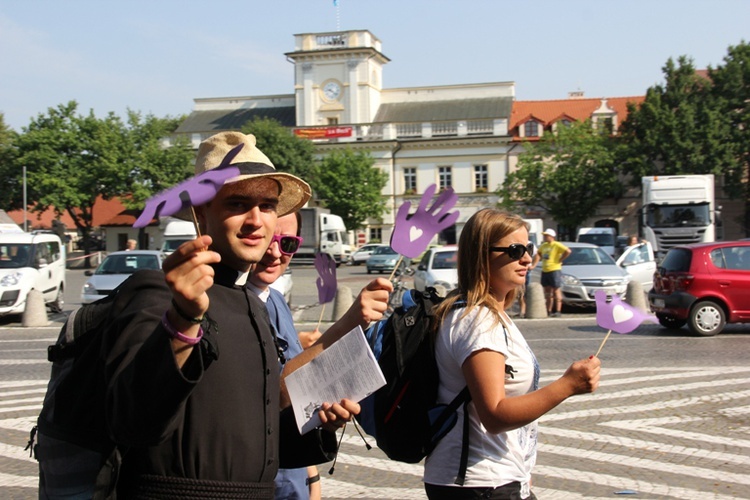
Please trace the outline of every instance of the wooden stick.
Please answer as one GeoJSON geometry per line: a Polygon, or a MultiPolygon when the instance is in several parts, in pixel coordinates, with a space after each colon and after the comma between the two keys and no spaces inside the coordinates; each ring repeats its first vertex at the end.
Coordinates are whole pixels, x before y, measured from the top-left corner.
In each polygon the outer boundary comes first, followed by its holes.
{"type": "Polygon", "coordinates": [[[201,233],[199,227],[196,214],[193,206],[191,204],[191,210],[193,221],[197,236],[201,238],[201,233]]]}
{"type": "Polygon", "coordinates": [[[318,323],[316,327],[316,330],[319,330],[320,325],[322,321],[323,314],[324,314],[325,307],[326,303],[322,304],[321,312],[318,323]]]}
{"type": "Polygon", "coordinates": [[[594,356],[597,358],[607,340],[610,335],[612,331],[611,328],[607,333],[605,337],[600,345],[598,350],[594,356]]]}
{"type": "Polygon", "coordinates": [[[403,259],[403,255],[400,255],[398,260],[395,265],[389,278],[389,281],[392,281],[393,279],[397,269],[403,259]]]}

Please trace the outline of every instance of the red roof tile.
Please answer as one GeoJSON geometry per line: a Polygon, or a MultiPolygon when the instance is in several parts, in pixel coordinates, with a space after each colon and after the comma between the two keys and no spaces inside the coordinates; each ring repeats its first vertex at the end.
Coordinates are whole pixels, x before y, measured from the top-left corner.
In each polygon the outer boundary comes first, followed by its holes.
{"type": "MultiPolygon", "coordinates": [[[[126,211],[125,207],[118,198],[106,200],[99,196],[95,203],[93,211],[93,226],[98,227],[104,225],[109,225],[109,221],[115,219],[120,223],[113,225],[132,225],[136,218],[130,211],[126,211]]],[[[50,229],[52,226],[52,221],[57,218],[53,208],[49,208],[41,213],[27,211],[27,219],[33,229],[50,229]]],[[[71,216],[66,211],[61,215],[60,219],[68,230],[75,231],[76,227],[71,216]]],[[[23,225],[24,214],[22,210],[15,210],[7,213],[16,224],[23,225]]]]}

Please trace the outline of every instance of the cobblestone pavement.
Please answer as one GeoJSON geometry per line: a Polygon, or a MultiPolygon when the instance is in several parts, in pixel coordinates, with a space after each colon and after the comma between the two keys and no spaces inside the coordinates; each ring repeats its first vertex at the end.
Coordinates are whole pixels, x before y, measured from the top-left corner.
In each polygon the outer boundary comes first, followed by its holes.
{"type": "MultiPolygon", "coordinates": [[[[674,334],[655,325],[643,325],[632,334],[611,336],[600,356],[603,364],[602,385],[595,394],[571,398],[541,419],[538,460],[534,471],[533,490],[539,499],[617,498],[668,499],[750,499],[750,364],[746,355],[750,348],[750,325],[732,325],[723,334],[709,338],[691,337],[685,329],[674,334]]],[[[45,393],[49,370],[45,351],[59,330],[59,322],[45,328],[20,328],[16,323],[0,322],[0,499],[36,499],[36,463],[23,449],[45,393]]],[[[425,498],[421,480],[422,464],[404,464],[388,460],[367,437],[374,449],[368,450],[351,425],[347,427],[333,475],[328,474],[331,464],[320,466],[324,498],[401,499],[425,498]]],[[[550,382],[561,375],[570,362],[594,353],[604,335],[591,316],[564,315],[562,319],[518,321],[542,366],[542,385],[550,382]]]]}

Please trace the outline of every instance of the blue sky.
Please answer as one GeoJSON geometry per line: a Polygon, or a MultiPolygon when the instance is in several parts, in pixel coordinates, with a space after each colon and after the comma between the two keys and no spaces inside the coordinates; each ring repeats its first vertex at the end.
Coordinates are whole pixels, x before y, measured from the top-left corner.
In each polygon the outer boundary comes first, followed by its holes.
{"type": "Polygon", "coordinates": [[[698,68],[720,65],[729,46],[750,40],[750,1],[744,0],[493,0],[339,0],[337,9],[331,0],[95,0],[0,0],[0,110],[9,126],[19,131],[38,114],[74,99],[83,115],[93,109],[98,117],[112,111],[124,118],[127,108],[160,116],[187,114],[193,109],[193,98],[284,94],[293,92],[293,72],[283,53],[295,50],[293,34],[367,28],[382,41],[383,52],[391,61],[384,69],[384,88],[515,81],[517,100],[562,99],[572,90],[583,90],[587,97],[643,95],[648,87],[662,81],[661,69],[668,58],[688,55],[698,68]]]}

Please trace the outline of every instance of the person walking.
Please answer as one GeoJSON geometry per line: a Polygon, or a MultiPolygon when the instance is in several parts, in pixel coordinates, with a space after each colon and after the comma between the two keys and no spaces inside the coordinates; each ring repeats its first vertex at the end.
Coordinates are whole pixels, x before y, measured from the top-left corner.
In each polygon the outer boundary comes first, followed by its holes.
{"type": "MultiPolygon", "coordinates": [[[[115,304],[112,326],[105,330],[105,415],[113,440],[126,450],[116,491],[123,498],[274,498],[274,479],[279,467],[292,468],[328,462],[337,448],[334,432],[360,411],[358,403],[347,400],[323,404],[318,414],[323,426],[304,435],[299,435],[291,408],[279,403],[286,397],[281,387],[278,367],[279,353],[264,304],[245,286],[252,266],[262,259],[275,234],[277,217],[295,212],[310,199],[310,187],[294,175],[276,171],[269,159],[255,146],[255,137],[237,132],[221,132],[201,142],[195,165],[196,175],[231,162],[241,174],[225,182],[211,201],[195,208],[201,236],[178,247],[163,263],[163,271],[140,271],[125,282],[139,291],[127,304],[115,304]]],[[[378,301],[387,302],[387,291],[372,291],[378,301]]]]}
{"type": "Polygon", "coordinates": [[[474,214],[463,227],[458,246],[458,286],[437,308],[435,352],[439,375],[438,403],[448,404],[467,386],[472,400],[458,409],[458,421],[426,459],[423,479],[428,499],[535,499],[531,486],[531,475],[537,452],[537,420],[570,396],[594,392],[599,385],[600,360],[594,356],[573,363],[560,378],[540,388],[540,367],[529,345],[506,311],[514,302],[517,289],[523,285],[534,248],[528,241],[528,226],[520,217],[494,209],[483,209],[474,214]]]}
{"type": "Polygon", "coordinates": [[[552,317],[560,317],[562,306],[562,262],[572,253],[569,248],[556,240],[557,235],[555,230],[548,228],[543,233],[543,241],[533,259],[531,266],[534,269],[541,259],[542,264],[541,283],[544,290],[547,309],[548,314],[552,317]]]}
{"type": "MultiPolygon", "coordinates": [[[[269,314],[271,326],[278,338],[279,347],[282,357],[280,367],[304,351],[304,347],[294,325],[292,313],[281,292],[270,286],[285,273],[294,255],[302,243],[300,235],[301,219],[298,211],[278,218],[274,237],[264,256],[254,267],[249,279],[249,286],[265,304],[269,314]]],[[[322,496],[319,473],[315,465],[304,468],[280,469],[275,479],[276,490],[275,494],[276,500],[319,500],[322,496]]],[[[312,332],[306,332],[306,343],[313,344],[322,335],[316,330],[312,332]]],[[[385,289],[389,288],[390,283],[380,277],[376,282],[385,289]]],[[[343,326],[347,329],[355,328],[356,324],[343,326]]]]}

